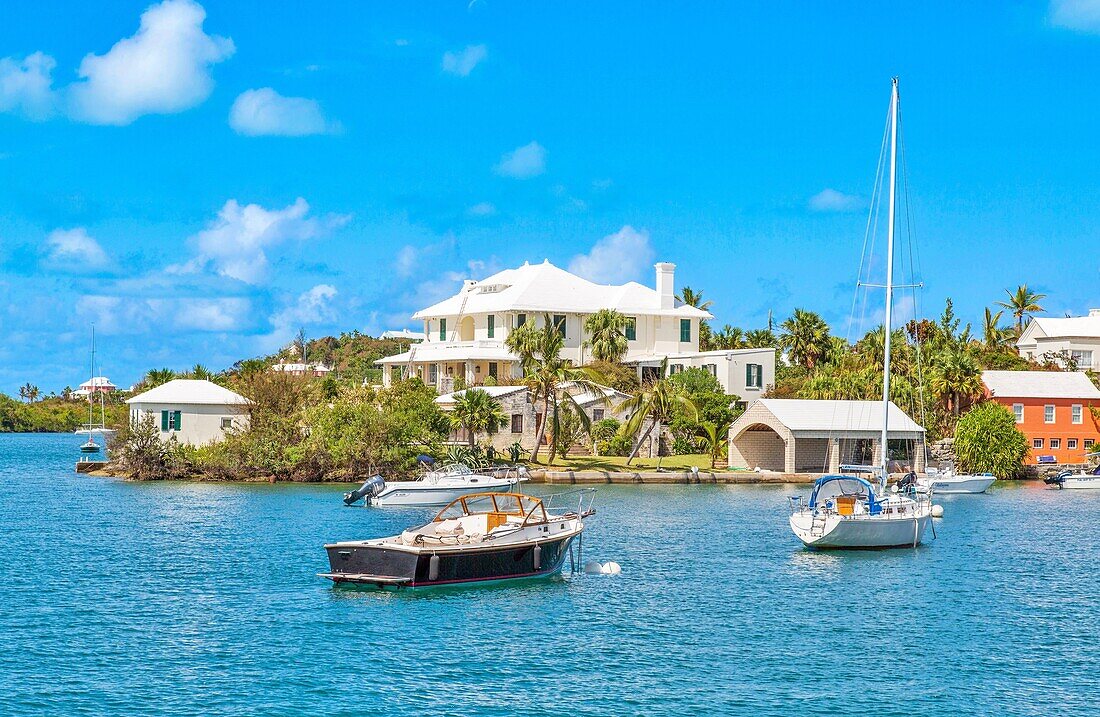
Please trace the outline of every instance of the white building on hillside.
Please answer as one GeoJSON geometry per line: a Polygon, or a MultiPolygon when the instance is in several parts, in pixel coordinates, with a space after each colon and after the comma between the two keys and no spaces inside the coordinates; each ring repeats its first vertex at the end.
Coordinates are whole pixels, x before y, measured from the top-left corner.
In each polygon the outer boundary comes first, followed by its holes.
{"type": "Polygon", "coordinates": [[[280,362],[272,365],[271,370],[277,372],[285,373],[294,376],[309,376],[323,378],[332,372],[332,368],[321,363],[285,362],[280,362]]]}
{"type": "Polygon", "coordinates": [[[1064,318],[1032,318],[1016,343],[1020,356],[1042,362],[1044,355],[1058,356],[1064,353],[1076,360],[1078,370],[1100,370],[1100,309],[1090,309],[1087,316],[1064,318]]]}
{"type": "Polygon", "coordinates": [[[96,376],[80,384],[79,388],[71,393],[72,397],[86,397],[95,393],[103,393],[108,394],[118,389],[107,377],[101,376],[96,376]]]}
{"type": "Polygon", "coordinates": [[[382,332],[380,338],[385,339],[403,339],[414,343],[418,343],[427,339],[424,333],[412,331],[406,328],[398,330],[388,330],[382,332]]]}
{"type": "Polygon", "coordinates": [[[759,392],[774,381],[774,351],[758,351],[751,360],[755,368],[746,368],[749,356],[728,357],[739,352],[699,352],[699,323],[712,317],[709,313],[676,300],[673,263],[656,263],[655,289],[633,282],[620,285],[598,285],[546,262],[502,271],[480,281],[466,280],[458,294],[414,314],[413,318],[423,322],[426,340],[405,353],[377,361],[384,369],[383,384],[412,373],[444,393],[453,389],[457,378],[469,386],[508,381],[522,374],[518,358],[506,349],[505,340],[510,332],[529,321],[541,326],[547,319],[565,335],[562,356],[581,366],[592,358],[585,345],[584,319],[602,309],[613,309],[627,316],[629,323],[625,331],[629,346],[624,362],[637,365],[643,378],[667,357],[678,357],[680,366],[714,366],[714,373],[728,393],[753,398],[760,394],[747,391],[746,378],[751,377],[759,392]]]}
{"type": "Polygon", "coordinates": [[[162,440],[167,440],[174,435],[180,443],[192,445],[202,445],[223,439],[228,430],[246,428],[248,424],[247,408],[250,401],[238,394],[212,382],[203,380],[175,379],[127,400],[130,410],[130,420],[133,425],[151,416],[159,429],[162,440]]]}

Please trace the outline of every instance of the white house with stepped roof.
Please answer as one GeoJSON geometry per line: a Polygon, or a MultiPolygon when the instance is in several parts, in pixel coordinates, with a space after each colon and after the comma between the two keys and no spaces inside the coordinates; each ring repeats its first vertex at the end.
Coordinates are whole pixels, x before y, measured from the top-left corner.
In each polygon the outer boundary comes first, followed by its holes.
{"type": "Polygon", "coordinates": [[[383,382],[387,386],[396,378],[415,374],[443,394],[452,391],[458,378],[467,386],[509,382],[522,376],[519,359],[506,348],[505,341],[510,332],[530,321],[540,325],[547,319],[565,335],[562,356],[581,366],[592,358],[585,347],[584,319],[602,309],[613,309],[627,316],[629,323],[625,332],[629,347],[623,362],[637,366],[640,377],[655,375],[661,362],[667,358],[672,371],[697,366],[712,372],[726,391],[751,402],[774,382],[774,349],[703,352],[699,350],[699,323],[712,317],[709,313],[675,299],[674,263],[657,262],[654,289],[632,281],[621,285],[598,285],[545,261],[499,272],[480,281],[467,279],[458,294],[415,313],[413,319],[421,322],[426,340],[401,354],[384,358],[377,362],[384,369],[383,382]]]}
{"type": "Polygon", "coordinates": [[[206,380],[174,379],[126,400],[130,410],[130,421],[132,426],[150,417],[159,430],[161,439],[166,441],[174,436],[180,443],[190,445],[203,445],[223,439],[228,431],[245,429],[248,425],[248,399],[228,389],[206,380]]]}
{"type": "Polygon", "coordinates": [[[1087,316],[1060,318],[1034,318],[1029,322],[1016,343],[1019,354],[1024,358],[1040,361],[1049,356],[1065,367],[1066,362],[1060,358],[1067,355],[1073,359],[1078,370],[1100,370],[1100,309],[1090,309],[1087,316]]]}

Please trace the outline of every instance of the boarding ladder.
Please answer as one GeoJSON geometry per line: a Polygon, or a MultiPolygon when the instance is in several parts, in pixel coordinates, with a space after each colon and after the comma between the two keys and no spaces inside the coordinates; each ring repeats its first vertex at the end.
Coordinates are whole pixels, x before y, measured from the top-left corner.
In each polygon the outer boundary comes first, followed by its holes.
{"type": "Polygon", "coordinates": [[[814,510],[812,517],[812,520],[810,528],[810,535],[819,537],[824,535],[825,528],[827,521],[827,514],[823,511],[814,510]]]}

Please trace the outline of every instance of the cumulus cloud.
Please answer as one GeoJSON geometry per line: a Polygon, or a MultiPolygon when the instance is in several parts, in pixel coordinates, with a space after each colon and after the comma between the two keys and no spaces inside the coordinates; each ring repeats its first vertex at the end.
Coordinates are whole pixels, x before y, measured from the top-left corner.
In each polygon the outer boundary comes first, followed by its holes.
{"type": "Polygon", "coordinates": [[[232,56],[236,48],[231,39],[206,34],[202,28],[206,13],[202,6],[190,0],[166,0],[143,11],[137,33],[119,41],[104,55],[87,54],[79,65],[78,74],[82,80],[69,87],[70,112],[74,118],[94,124],[126,125],[145,114],[169,114],[183,111],[201,103],[211,94],[214,84],[210,67],[232,56]]]}
{"type": "Polygon", "coordinates": [[[249,299],[242,297],[218,297],[214,298],[182,297],[172,299],[125,297],[105,295],[86,295],[77,300],[76,309],[78,315],[95,323],[99,330],[107,334],[141,334],[156,330],[161,332],[167,327],[184,331],[211,332],[234,332],[249,326],[252,305],[249,299]]]}
{"type": "Polygon", "coordinates": [[[85,272],[101,270],[109,264],[108,256],[99,243],[81,226],[70,230],[57,229],[50,233],[46,240],[46,264],[57,270],[72,272],[85,272]]]}
{"type": "Polygon", "coordinates": [[[444,72],[462,77],[468,76],[476,66],[486,59],[488,53],[485,44],[467,46],[463,50],[455,52],[449,51],[444,54],[442,60],[442,68],[444,72]]]}
{"type": "Polygon", "coordinates": [[[270,210],[256,204],[241,205],[235,199],[227,201],[212,224],[194,237],[199,255],[186,264],[170,267],[170,271],[177,273],[195,272],[209,266],[218,274],[240,280],[249,284],[259,284],[267,275],[268,261],[265,250],[289,240],[304,240],[316,237],[326,229],[341,225],[347,221],[346,217],[330,216],[323,220],[309,216],[309,204],[302,198],[298,198],[295,203],[282,209],[270,210]]]}
{"type": "Polygon", "coordinates": [[[319,284],[300,294],[295,301],[270,317],[273,331],[267,338],[266,345],[272,347],[284,345],[293,335],[297,328],[302,326],[333,321],[336,317],[333,301],[337,295],[337,289],[329,284],[319,284]]]}
{"type": "Polygon", "coordinates": [[[52,87],[52,79],[51,74],[57,62],[51,57],[41,52],[35,52],[20,60],[12,57],[0,58],[0,112],[16,112],[32,120],[44,120],[54,114],[56,107],[56,97],[52,87]]]}
{"type": "Polygon", "coordinates": [[[245,91],[237,97],[230,110],[229,124],[239,134],[250,136],[272,135],[281,136],[302,136],[328,133],[336,131],[338,126],[327,121],[318,102],[308,98],[283,96],[270,87],[245,91]]]}
{"type": "Polygon", "coordinates": [[[1050,7],[1050,20],[1053,25],[1089,33],[1100,33],[1100,0],[1052,0],[1050,7]]]}
{"type": "Polygon", "coordinates": [[[528,144],[517,148],[510,152],[504,154],[494,169],[498,174],[515,178],[524,179],[540,175],[545,172],[546,150],[537,141],[533,141],[528,144]]]}
{"type": "Polygon", "coordinates": [[[597,283],[610,284],[622,283],[636,278],[653,263],[655,253],[648,232],[637,230],[626,224],[618,232],[604,237],[595,243],[588,253],[575,256],[570,262],[569,271],[597,283]]]}
{"type": "Polygon", "coordinates": [[[808,205],[810,209],[816,212],[847,212],[859,209],[864,205],[864,200],[858,196],[845,194],[830,188],[826,188],[809,199],[808,205]]]}

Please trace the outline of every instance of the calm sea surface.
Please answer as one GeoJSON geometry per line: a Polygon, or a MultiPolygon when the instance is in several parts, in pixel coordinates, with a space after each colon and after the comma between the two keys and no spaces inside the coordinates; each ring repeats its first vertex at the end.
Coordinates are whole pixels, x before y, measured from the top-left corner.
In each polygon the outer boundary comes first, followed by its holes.
{"type": "Polygon", "coordinates": [[[1060,493],[1034,485],[998,488],[989,496],[939,498],[947,510],[934,539],[918,550],[820,555],[803,550],[786,526],[786,497],[794,487],[602,487],[585,541],[585,559],[618,560],[621,576],[576,576],[548,583],[410,595],[336,589],[314,574],[327,568],[323,542],[390,534],[428,517],[428,512],[341,507],[341,486],[138,484],[76,476],[71,470],[79,439],[72,436],[8,436],[0,436],[0,714],[123,715],[542,715],[717,714],[786,715],[1094,715],[1100,713],[1100,492],[1060,493]]]}

